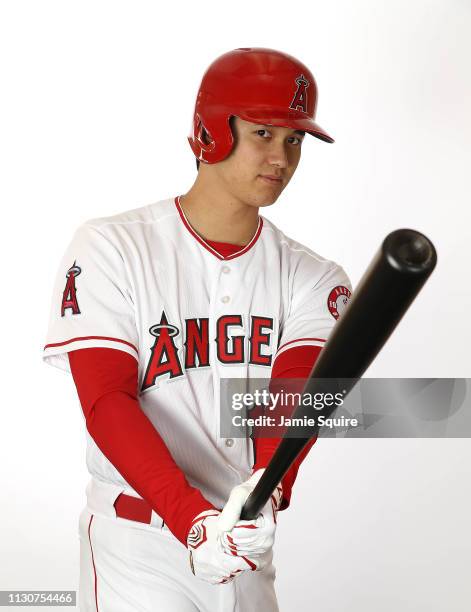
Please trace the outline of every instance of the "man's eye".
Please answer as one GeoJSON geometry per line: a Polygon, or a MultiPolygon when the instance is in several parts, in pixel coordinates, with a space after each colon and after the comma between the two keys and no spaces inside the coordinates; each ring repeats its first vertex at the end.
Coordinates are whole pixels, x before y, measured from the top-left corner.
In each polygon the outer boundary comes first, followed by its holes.
{"type": "MultiPolygon", "coordinates": [[[[264,133],[270,135],[270,133],[268,130],[264,129],[260,129],[255,132],[262,137],[264,133]]],[[[301,138],[295,137],[291,137],[290,140],[296,140],[296,146],[300,146],[301,145],[303,141],[301,138]]],[[[265,136],[264,139],[266,139],[265,136]]]]}

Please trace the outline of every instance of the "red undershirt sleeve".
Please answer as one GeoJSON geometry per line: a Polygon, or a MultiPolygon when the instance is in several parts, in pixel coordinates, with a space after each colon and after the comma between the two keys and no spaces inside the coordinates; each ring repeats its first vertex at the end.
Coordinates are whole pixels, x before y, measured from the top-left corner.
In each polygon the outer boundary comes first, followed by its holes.
{"type": "Polygon", "coordinates": [[[86,421],[87,429],[99,448],[134,490],[161,516],[172,533],[186,546],[186,538],[192,521],[201,511],[215,508],[198,489],[189,485],[183,472],[175,462],[161,436],[141,409],[137,398],[138,372],[136,359],[127,353],[115,349],[95,347],[68,352],[71,370],[86,421]]]}
{"type": "MultiPolygon", "coordinates": [[[[273,366],[270,385],[275,385],[277,379],[293,379],[290,391],[296,393],[302,392],[309,376],[320,352],[321,348],[316,346],[298,346],[280,353],[273,366]]],[[[293,486],[300,466],[317,439],[316,435],[306,445],[282,479],[283,493],[283,498],[280,510],[286,509],[290,504],[293,486]]],[[[253,471],[267,466],[281,441],[281,438],[266,438],[254,436],[255,462],[253,471]]]]}

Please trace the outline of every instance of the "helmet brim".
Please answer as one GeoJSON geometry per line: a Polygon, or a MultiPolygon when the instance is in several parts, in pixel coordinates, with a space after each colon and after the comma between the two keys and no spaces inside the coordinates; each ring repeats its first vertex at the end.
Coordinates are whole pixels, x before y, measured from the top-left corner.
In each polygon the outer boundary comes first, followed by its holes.
{"type": "Polygon", "coordinates": [[[266,125],[270,125],[278,127],[285,127],[306,132],[319,139],[329,143],[335,142],[333,138],[320,126],[313,120],[306,118],[289,116],[271,115],[266,111],[254,110],[249,110],[242,113],[238,113],[237,116],[246,121],[257,124],[266,125]]]}

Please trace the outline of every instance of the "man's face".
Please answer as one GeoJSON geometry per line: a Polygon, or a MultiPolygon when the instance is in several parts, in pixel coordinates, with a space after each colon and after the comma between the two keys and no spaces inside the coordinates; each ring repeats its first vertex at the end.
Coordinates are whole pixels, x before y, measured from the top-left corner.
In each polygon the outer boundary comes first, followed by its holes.
{"type": "Polygon", "coordinates": [[[232,127],[235,141],[233,149],[228,157],[214,166],[215,171],[227,190],[235,197],[246,204],[259,207],[273,204],[278,198],[291,179],[299,163],[304,133],[290,128],[278,127],[251,123],[236,117],[232,121],[232,127]],[[277,176],[280,180],[271,181],[265,176],[277,176]]]}

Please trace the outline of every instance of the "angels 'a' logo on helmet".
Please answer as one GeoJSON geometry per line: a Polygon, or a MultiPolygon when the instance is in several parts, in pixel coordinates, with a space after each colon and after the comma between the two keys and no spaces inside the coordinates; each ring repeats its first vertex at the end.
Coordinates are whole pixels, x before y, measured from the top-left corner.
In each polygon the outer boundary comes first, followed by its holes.
{"type": "Polygon", "coordinates": [[[309,86],[309,82],[303,74],[300,74],[295,80],[297,85],[297,89],[295,93],[292,101],[289,108],[296,110],[300,110],[307,113],[307,89],[309,86]]]}
{"type": "Polygon", "coordinates": [[[329,310],[333,317],[337,320],[342,314],[347,305],[349,300],[351,296],[351,293],[347,287],[343,286],[335,286],[330,293],[327,300],[327,305],[329,310]]]}

